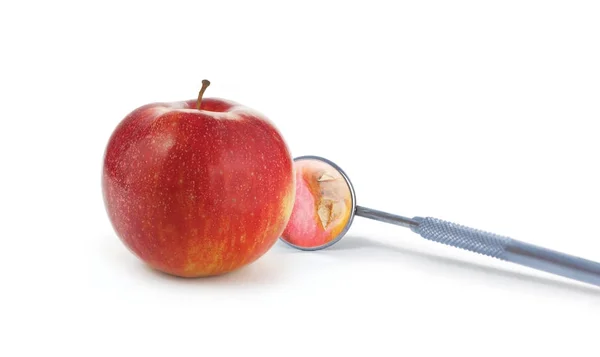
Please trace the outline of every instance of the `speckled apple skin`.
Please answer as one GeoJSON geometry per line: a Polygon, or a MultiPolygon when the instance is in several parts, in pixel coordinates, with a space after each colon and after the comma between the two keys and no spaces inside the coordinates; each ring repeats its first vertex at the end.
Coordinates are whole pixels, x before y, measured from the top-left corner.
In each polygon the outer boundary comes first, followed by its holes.
{"type": "Polygon", "coordinates": [[[233,271],[253,262],[269,250],[284,230],[291,214],[295,193],[295,180],[293,163],[289,150],[280,133],[270,121],[262,115],[235,103],[221,99],[207,98],[202,101],[200,110],[195,110],[196,100],[171,103],[156,103],[143,106],[133,111],[120,123],[111,136],[105,151],[102,179],[103,196],[107,212],[114,229],[121,240],[134,254],[153,268],[166,273],[183,277],[195,277],[217,275],[233,271]]]}
{"type": "Polygon", "coordinates": [[[289,243],[299,247],[310,248],[315,248],[326,244],[337,238],[347,225],[352,213],[353,205],[351,191],[346,181],[339,171],[330,165],[320,160],[312,159],[301,159],[295,162],[296,176],[296,195],[293,212],[286,228],[281,238],[289,243]]]}

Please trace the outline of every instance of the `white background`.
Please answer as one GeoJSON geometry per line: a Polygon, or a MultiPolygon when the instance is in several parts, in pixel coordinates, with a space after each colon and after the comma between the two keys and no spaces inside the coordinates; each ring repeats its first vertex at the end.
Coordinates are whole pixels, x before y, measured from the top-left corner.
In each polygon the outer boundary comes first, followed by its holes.
{"type": "Polygon", "coordinates": [[[0,4],[1,206],[0,355],[116,356],[339,355],[355,352],[363,356],[457,355],[462,356],[550,355],[597,356],[600,289],[424,241],[407,229],[358,218],[345,239],[329,250],[312,253],[295,251],[280,242],[257,262],[237,272],[218,278],[187,280],[172,278],[149,270],[124,248],[113,232],[104,210],[99,183],[103,150],[114,127],[128,112],[145,103],[194,98],[204,77],[213,82],[206,95],[236,100],[266,114],[280,128],[294,155],[318,154],[336,161],[353,179],[359,204],[400,214],[438,217],[600,261],[600,187],[598,123],[600,116],[600,8],[596,1],[339,1],[198,1],[124,2],[7,1],[0,4]]]}

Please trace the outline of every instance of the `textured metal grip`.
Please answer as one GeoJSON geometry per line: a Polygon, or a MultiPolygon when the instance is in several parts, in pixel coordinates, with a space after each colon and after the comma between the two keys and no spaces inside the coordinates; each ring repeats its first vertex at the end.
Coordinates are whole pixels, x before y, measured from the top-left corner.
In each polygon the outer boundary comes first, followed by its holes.
{"type": "Polygon", "coordinates": [[[504,256],[507,246],[513,239],[506,237],[483,231],[471,228],[434,218],[429,217],[421,219],[419,225],[413,230],[426,239],[470,251],[499,259],[506,260],[504,256]]]}

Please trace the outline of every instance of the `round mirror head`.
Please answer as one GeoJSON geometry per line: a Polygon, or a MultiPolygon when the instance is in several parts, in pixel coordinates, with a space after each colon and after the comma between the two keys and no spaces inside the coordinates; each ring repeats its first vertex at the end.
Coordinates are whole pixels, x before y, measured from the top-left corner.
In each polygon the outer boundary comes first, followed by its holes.
{"type": "Polygon", "coordinates": [[[296,182],[296,192],[294,206],[289,222],[281,237],[283,241],[296,248],[304,250],[314,250],[326,248],[340,240],[348,230],[353,220],[355,209],[355,194],[351,183],[346,174],[333,162],[317,156],[303,156],[294,159],[296,182]]]}

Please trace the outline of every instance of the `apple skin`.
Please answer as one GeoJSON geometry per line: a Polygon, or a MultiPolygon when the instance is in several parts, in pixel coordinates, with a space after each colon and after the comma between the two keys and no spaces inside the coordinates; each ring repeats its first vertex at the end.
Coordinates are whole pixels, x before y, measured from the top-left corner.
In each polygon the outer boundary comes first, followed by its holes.
{"type": "Polygon", "coordinates": [[[263,115],[234,102],[216,98],[204,98],[198,111],[195,100],[167,103],[153,103],[138,108],[125,117],[112,134],[105,150],[102,177],[103,198],[108,216],[117,235],[127,248],[152,268],[175,276],[194,277],[217,275],[233,271],[253,262],[267,252],[281,235],[290,217],[295,196],[295,179],[293,161],[286,143],[277,128],[263,115]]]}
{"type": "Polygon", "coordinates": [[[295,162],[296,186],[296,193],[293,212],[281,239],[297,247],[310,248],[321,247],[335,240],[346,227],[351,217],[353,208],[352,193],[345,179],[339,171],[323,161],[310,159],[303,159],[295,162]]]}

